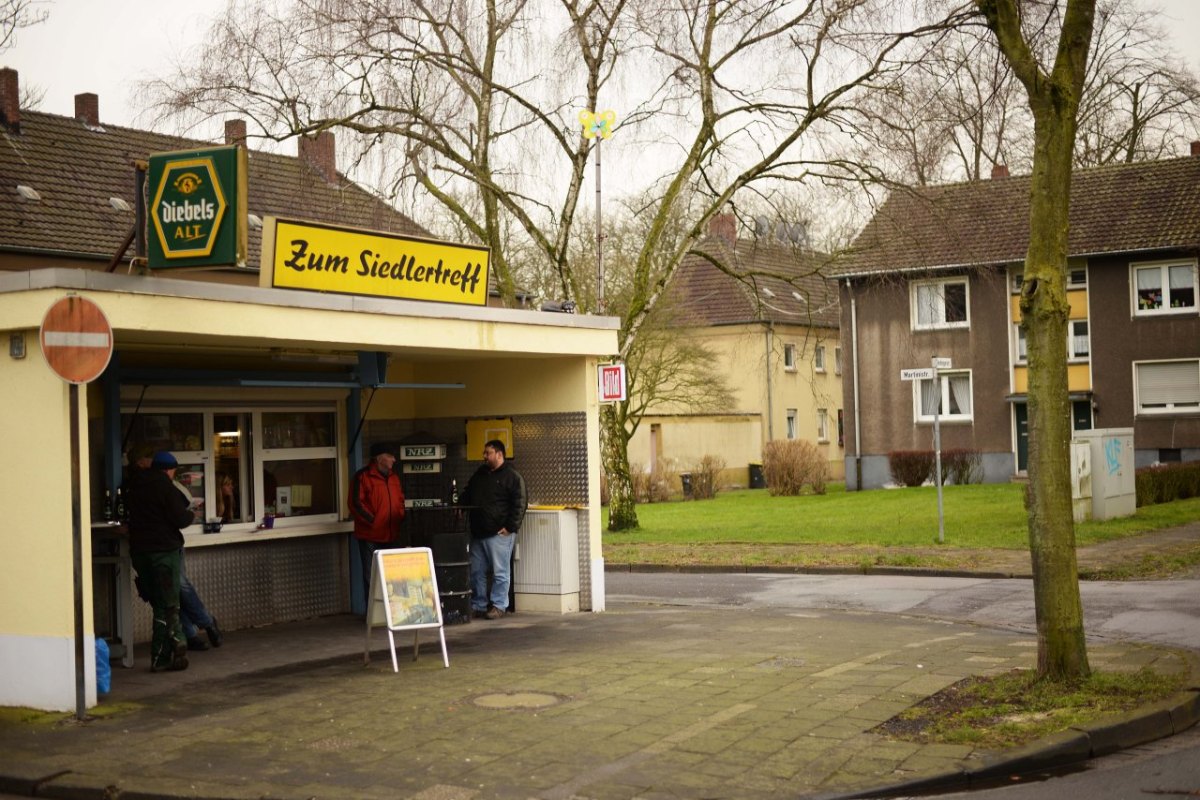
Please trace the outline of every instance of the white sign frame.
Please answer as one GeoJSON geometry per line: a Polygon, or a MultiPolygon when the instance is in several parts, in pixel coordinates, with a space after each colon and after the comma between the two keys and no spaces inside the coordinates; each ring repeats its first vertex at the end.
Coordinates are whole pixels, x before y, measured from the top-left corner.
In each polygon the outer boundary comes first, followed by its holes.
{"type": "Polygon", "coordinates": [[[370,634],[374,625],[383,624],[387,631],[394,673],[399,671],[394,633],[406,630],[414,631],[413,660],[417,660],[419,653],[419,630],[434,628],[438,630],[444,667],[449,668],[449,663],[432,550],[426,547],[379,550],[373,554],[366,617],[366,636],[364,652],[364,664],[370,664],[370,634]],[[387,580],[389,565],[392,570],[392,580],[387,580]],[[404,611],[411,612],[409,617],[401,616],[404,611]],[[416,614],[416,621],[412,621],[412,614],[416,614]]]}
{"type": "Polygon", "coordinates": [[[597,364],[597,396],[600,403],[621,402],[627,400],[627,372],[625,363],[597,364]],[[619,393],[614,393],[610,390],[619,384],[619,393]]]}

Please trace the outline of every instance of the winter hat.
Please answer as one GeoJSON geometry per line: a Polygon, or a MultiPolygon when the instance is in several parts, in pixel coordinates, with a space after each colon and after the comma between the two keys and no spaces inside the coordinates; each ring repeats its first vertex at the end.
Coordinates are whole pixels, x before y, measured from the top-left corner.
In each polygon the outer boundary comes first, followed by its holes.
{"type": "Polygon", "coordinates": [[[178,467],[178,461],[172,453],[168,451],[159,451],[154,454],[151,466],[155,469],[165,470],[178,467]]]}
{"type": "Polygon", "coordinates": [[[369,453],[371,458],[375,458],[383,454],[387,454],[395,456],[397,451],[394,443],[384,442],[377,442],[371,445],[369,453]]]}

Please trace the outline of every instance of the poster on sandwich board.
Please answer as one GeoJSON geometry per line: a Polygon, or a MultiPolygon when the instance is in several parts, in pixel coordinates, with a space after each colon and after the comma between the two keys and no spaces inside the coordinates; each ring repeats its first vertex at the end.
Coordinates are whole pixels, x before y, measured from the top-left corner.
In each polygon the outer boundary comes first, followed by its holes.
{"type": "Polygon", "coordinates": [[[375,553],[372,561],[368,602],[364,663],[370,662],[370,634],[374,625],[384,625],[387,631],[394,673],[399,671],[394,633],[407,630],[414,631],[413,660],[419,655],[419,630],[437,628],[445,667],[449,666],[442,616],[431,549],[426,547],[380,550],[375,553]]]}

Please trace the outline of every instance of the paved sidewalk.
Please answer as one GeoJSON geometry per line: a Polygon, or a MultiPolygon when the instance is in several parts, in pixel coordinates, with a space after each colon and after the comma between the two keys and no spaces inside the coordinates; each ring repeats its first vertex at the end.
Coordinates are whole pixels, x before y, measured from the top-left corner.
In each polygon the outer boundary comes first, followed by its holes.
{"type": "MultiPolygon", "coordinates": [[[[0,791],[64,798],[415,798],[419,800],[693,798],[825,797],[924,778],[1015,768],[1002,754],[973,751],[970,747],[891,742],[870,731],[902,709],[968,675],[1032,666],[1037,650],[1031,636],[964,625],[884,614],[669,607],[633,603],[612,605],[606,613],[559,616],[527,614],[446,628],[451,668],[444,669],[434,635],[422,631],[421,656],[412,662],[411,634],[400,635],[400,672],[393,673],[383,630],[374,630],[372,663],[363,666],[364,623],[347,616],[228,633],[224,647],[195,655],[187,672],[151,674],[144,668],[114,671],[114,688],[94,720],[22,722],[0,715],[0,791]]],[[[1190,670],[1192,655],[1120,643],[1089,648],[1094,668],[1190,670]]],[[[1074,734],[1074,745],[1153,738],[1200,715],[1194,693],[1188,702],[1098,734],[1074,734]]],[[[1021,758],[1044,758],[1044,749],[1021,758]]]]}

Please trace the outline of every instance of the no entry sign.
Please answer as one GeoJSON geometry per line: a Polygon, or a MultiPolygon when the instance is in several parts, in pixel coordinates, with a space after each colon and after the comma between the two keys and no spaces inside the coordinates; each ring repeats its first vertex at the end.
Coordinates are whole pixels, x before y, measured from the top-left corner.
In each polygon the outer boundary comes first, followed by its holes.
{"type": "Polygon", "coordinates": [[[63,380],[75,384],[85,384],[95,379],[104,371],[111,357],[113,345],[111,328],[104,314],[96,304],[82,297],[70,295],[56,302],[45,315],[40,332],[41,348],[48,364],[63,380]]]}

